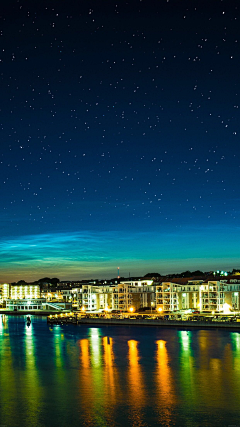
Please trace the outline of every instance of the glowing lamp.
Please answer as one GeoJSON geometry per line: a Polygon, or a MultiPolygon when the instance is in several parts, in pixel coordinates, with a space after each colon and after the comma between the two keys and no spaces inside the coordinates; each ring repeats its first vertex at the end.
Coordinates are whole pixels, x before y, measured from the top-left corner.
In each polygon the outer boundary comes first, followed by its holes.
{"type": "Polygon", "coordinates": [[[225,304],[224,302],[223,307],[224,314],[229,314],[230,312],[230,305],[226,303],[225,304]]]}

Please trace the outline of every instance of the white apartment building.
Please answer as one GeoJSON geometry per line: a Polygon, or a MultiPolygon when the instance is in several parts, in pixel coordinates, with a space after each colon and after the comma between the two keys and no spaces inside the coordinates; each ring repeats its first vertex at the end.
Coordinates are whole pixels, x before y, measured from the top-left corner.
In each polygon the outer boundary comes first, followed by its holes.
{"type": "Polygon", "coordinates": [[[240,280],[236,279],[225,279],[221,280],[215,281],[214,280],[203,282],[205,281],[189,281],[185,284],[168,282],[164,282],[156,286],[156,301],[157,309],[161,309],[163,311],[174,311],[184,309],[195,309],[201,311],[223,311],[227,307],[231,310],[240,310],[240,280]]]}
{"type": "Polygon", "coordinates": [[[5,284],[0,284],[0,304],[1,304],[5,301],[10,297],[10,284],[4,283],[5,284]]]}
{"type": "Polygon", "coordinates": [[[94,310],[93,311],[98,309],[98,301],[97,296],[99,292],[99,288],[97,286],[87,285],[82,285],[82,287],[78,288],[72,291],[76,292],[77,289],[77,303],[78,309],[90,310],[94,310]]]}
{"type": "Polygon", "coordinates": [[[112,299],[112,308],[123,311],[128,311],[130,307],[134,308],[136,310],[140,308],[146,307],[150,307],[155,308],[155,287],[147,284],[143,285],[141,280],[136,282],[131,282],[121,283],[113,288],[112,299]]]}
{"type": "Polygon", "coordinates": [[[36,299],[40,298],[40,286],[38,285],[34,285],[29,284],[25,285],[12,285],[10,295],[11,295],[11,299],[17,300],[18,299],[36,299]]]}
{"type": "Polygon", "coordinates": [[[132,280],[121,282],[122,283],[127,284],[131,286],[151,286],[153,284],[153,280],[145,279],[146,280],[142,279],[137,279],[139,280],[132,280]]]}

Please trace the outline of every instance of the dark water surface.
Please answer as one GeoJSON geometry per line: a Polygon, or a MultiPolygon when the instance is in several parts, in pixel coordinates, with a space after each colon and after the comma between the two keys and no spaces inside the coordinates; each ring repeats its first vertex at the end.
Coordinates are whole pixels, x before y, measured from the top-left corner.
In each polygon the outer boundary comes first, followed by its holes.
{"type": "Polygon", "coordinates": [[[240,426],[240,333],[221,330],[198,330],[190,331],[170,329],[111,326],[107,327],[69,326],[47,326],[46,318],[33,317],[31,326],[27,327],[26,318],[13,316],[0,316],[0,426],[10,427],[15,426],[87,426],[127,426],[141,427],[150,426],[186,426],[190,427],[209,426],[240,426]]]}

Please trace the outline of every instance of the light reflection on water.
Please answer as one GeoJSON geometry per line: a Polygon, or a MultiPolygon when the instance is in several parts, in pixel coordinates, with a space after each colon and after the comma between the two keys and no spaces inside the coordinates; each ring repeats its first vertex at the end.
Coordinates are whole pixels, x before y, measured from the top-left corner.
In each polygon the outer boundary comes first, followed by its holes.
{"type": "Polygon", "coordinates": [[[54,426],[77,425],[86,427],[125,426],[141,427],[154,426],[220,426],[237,425],[240,418],[240,333],[221,330],[194,330],[190,331],[171,329],[116,327],[58,326],[49,329],[44,318],[33,318],[30,326],[27,326],[25,317],[5,316],[0,315],[0,425],[13,426],[54,426]]]}
{"type": "Polygon", "coordinates": [[[156,358],[157,362],[156,373],[156,388],[158,395],[158,400],[161,404],[160,415],[163,422],[164,420],[164,425],[168,426],[172,426],[172,416],[171,418],[172,409],[176,399],[175,395],[175,391],[173,387],[173,382],[172,373],[169,364],[169,358],[166,346],[167,342],[163,340],[159,340],[156,342],[157,346],[157,353],[156,358]]]}

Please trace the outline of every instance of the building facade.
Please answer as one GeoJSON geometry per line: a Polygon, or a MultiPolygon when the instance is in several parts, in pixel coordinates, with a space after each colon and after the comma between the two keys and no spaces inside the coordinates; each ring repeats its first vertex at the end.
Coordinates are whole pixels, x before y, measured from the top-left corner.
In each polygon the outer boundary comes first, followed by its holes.
{"type": "Polygon", "coordinates": [[[46,299],[41,298],[35,299],[31,299],[29,298],[25,299],[21,299],[17,298],[19,299],[8,299],[6,302],[6,308],[10,310],[11,311],[25,311],[42,310],[46,308],[46,299]]]}
{"type": "Polygon", "coordinates": [[[219,312],[229,310],[235,311],[240,311],[240,279],[230,279],[203,281],[189,281],[185,284],[181,283],[164,282],[156,286],[156,305],[158,310],[163,311],[173,311],[193,309],[202,312],[219,312]]]}
{"type": "Polygon", "coordinates": [[[38,285],[33,285],[29,284],[23,285],[17,285],[17,284],[11,286],[11,290],[10,293],[11,299],[16,299],[14,300],[21,299],[36,299],[40,298],[40,286],[38,285]]]}
{"type": "Polygon", "coordinates": [[[10,296],[10,284],[4,283],[5,284],[0,284],[0,304],[3,304],[10,296]]]}

